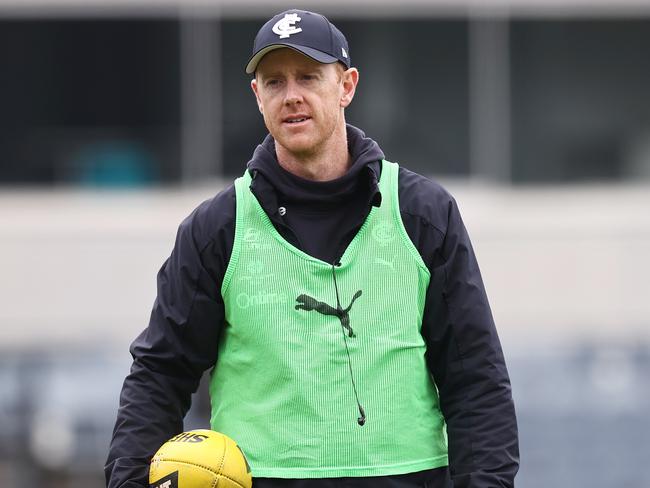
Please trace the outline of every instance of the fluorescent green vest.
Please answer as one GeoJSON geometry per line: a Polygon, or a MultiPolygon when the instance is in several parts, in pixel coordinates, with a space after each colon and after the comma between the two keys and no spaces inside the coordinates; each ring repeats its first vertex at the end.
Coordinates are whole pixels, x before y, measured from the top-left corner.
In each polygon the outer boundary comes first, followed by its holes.
{"type": "Polygon", "coordinates": [[[440,411],[437,390],[425,364],[425,344],[420,332],[425,296],[430,274],[406,232],[400,217],[397,186],[398,165],[384,161],[380,181],[382,206],[373,208],[336,267],[312,257],[283,240],[249,189],[251,179],[248,172],[236,180],[236,225],[234,246],[221,291],[224,300],[226,324],[210,386],[212,405],[211,428],[224,433],[236,440],[248,458],[254,477],[307,478],[375,476],[413,472],[447,465],[446,425],[440,411]],[[358,411],[350,371],[368,421],[362,427],[357,423],[358,411]]]}

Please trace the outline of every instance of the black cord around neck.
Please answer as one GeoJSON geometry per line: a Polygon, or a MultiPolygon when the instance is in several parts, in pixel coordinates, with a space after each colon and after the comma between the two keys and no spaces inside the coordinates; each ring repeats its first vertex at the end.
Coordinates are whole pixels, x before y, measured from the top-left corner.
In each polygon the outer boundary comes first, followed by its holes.
{"type": "MultiPolygon", "coordinates": [[[[351,380],[356,401],[360,415],[357,420],[358,424],[362,427],[365,423],[366,419],[365,411],[360,403],[352,367],[348,344],[347,343],[346,333],[341,320],[341,330],[343,335],[343,339],[347,356],[351,380]]],[[[340,320],[345,312],[341,307],[339,291],[336,279],[335,268],[336,265],[340,265],[340,263],[332,263],[332,272],[336,295],[337,309],[337,313],[340,320]]]]}

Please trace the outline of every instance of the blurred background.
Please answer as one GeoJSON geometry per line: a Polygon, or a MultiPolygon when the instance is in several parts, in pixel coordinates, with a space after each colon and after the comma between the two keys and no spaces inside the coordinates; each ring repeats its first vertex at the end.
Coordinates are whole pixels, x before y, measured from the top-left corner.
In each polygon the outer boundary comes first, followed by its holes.
{"type": "MultiPolygon", "coordinates": [[[[177,226],[193,208],[242,173],[252,152],[266,134],[243,70],[256,31],[268,17],[288,7],[306,8],[323,12],[346,33],[362,81],[346,118],[380,143],[388,158],[442,182],[456,197],[475,246],[509,366],[520,426],[522,463],[517,487],[650,487],[650,63],[650,0],[501,0],[305,1],[300,4],[245,0],[0,0],[0,487],[91,488],[103,486],[103,469],[123,378],[130,368],[129,343],[146,326],[155,294],[155,274],[171,251],[177,226]]],[[[185,427],[207,427],[206,398],[200,392],[185,427]]]]}

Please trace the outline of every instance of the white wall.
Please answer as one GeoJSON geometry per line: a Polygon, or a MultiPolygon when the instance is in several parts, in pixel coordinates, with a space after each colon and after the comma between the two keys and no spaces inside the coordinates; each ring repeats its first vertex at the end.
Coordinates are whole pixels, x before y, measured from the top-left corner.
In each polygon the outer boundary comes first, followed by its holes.
{"type": "Polygon", "coordinates": [[[478,256],[497,323],[506,339],[515,340],[522,346],[580,340],[625,340],[650,339],[650,188],[615,186],[564,186],[534,189],[458,188],[457,197],[478,256]]]}
{"type": "MultiPolygon", "coordinates": [[[[411,17],[415,14],[448,15],[452,16],[475,15],[536,16],[625,17],[647,14],[650,10],[650,3],[646,0],[543,0],[404,0],[398,3],[385,0],[359,0],[352,2],[345,0],[318,0],[305,3],[301,8],[319,11],[328,15],[341,15],[369,17],[411,17]]],[[[84,16],[113,16],[126,15],[174,17],[185,14],[250,17],[258,17],[287,8],[285,0],[0,0],[0,15],[36,17],[59,16],[65,17],[84,16]]]]}
{"type": "MultiPolygon", "coordinates": [[[[479,260],[497,323],[504,343],[532,348],[581,340],[650,340],[650,188],[613,186],[528,188],[519,189],[451,183],[447,186],[457,198],[479,260]]],[[[199,202],[215,193],[221,185],[217,183],[209,187],[168,190],[120,192],[0,190],[0,349],[24,347],[63,347],[100,344],[109,347],[125,347],[146,324],[155,294],[155,274],[172,249],[177,225],[199,202]]]]}

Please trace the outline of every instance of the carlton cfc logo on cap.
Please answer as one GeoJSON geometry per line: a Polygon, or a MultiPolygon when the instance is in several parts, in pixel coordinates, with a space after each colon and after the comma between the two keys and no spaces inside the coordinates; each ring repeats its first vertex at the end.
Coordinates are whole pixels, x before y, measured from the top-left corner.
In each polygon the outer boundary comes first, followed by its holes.
{"type": "Polygon", "coordinates": [[[280,39],[289,38],[292,34],[296,34],[302,32],[302,29],[294,26],[294,24],[301,21],[301,18],[295,12],[290,14],[285,14],[284,18],[275,23],[272,29],[273,32],[278,35],[280,39]]]}

